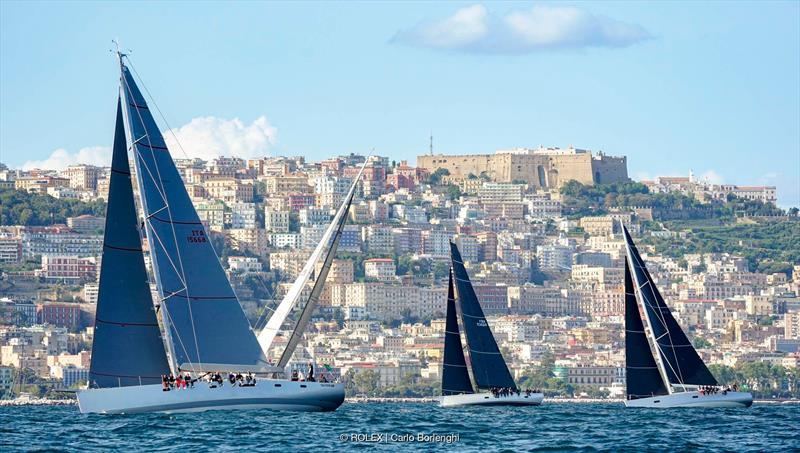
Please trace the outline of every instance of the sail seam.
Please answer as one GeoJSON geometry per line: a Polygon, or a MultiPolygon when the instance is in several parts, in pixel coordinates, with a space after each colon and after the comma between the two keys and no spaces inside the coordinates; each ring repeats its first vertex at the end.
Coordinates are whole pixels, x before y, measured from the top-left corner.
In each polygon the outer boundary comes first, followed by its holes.
{"type": "Polygon", "coordinates": [[[154,323],[144,323],[124,322],[110,321],[102,320],[96,317],[96,323],[100,323],[107,324],[125,326],[130,326],[153,327],[158,327],[158,323],[152,324],[154,323]]]}
{"type": "Polygon", "coordinates": [[[144,250],[140,248],[133,248],[114,246],[104,242],[103,245],[104,247],[112,249],[122,251],[137,252],[141,252],[144,250]]]}

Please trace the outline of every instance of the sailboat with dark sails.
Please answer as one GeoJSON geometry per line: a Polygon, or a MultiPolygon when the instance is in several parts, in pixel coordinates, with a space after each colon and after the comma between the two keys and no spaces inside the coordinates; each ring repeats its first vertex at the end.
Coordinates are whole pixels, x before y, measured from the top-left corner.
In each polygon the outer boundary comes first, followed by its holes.
{"type": "Polygon", "coordinates": [[[627,252],[625,267],[625,326],[626,366],[626,407],[670,408],[681,407],[749,407],[753,401],[752,394],[719,388],[717,381],[700,357],[674,317],[657,288],[626,228],[622,226],[627,252]]]}
{"type": "Polygon", "coordinates": [[[126,63],[126,55],[117,52],[121,74],[108,203],[93,347],[88,387],[77,392],[80,411],[85,413],[192,412],[219,409],[265,408],[304,411],[331,411],[340,406],[344,399],[344,386],[340,383],[304,382],[265,378],[282,373],[282,369],[269,363],[236,297],[186,190],[161,133],[126,63]],[[189,375],[196,380],[211,373],[261,375],[254,385],[236,385],[227,382],[211,385],[199,380],[189,388],[169,390],[162,385],[162,375],[189,375]],[[143,253],[142,235],[146,235],[159,301],[153,305],[143,253]],[[128,158],[129,151],[132,156],[143,219],[140,231],[128,158]],[[156,312],[161,314],[162,333],[156,312]]]}
{"type": "Polygon", "coordinates": [[[498,347],[471,283],[457,246],[451,242],[451,268],[449,277],[442,378],[442,396],[440,402],[442,407],[477,405],[537,406],[543,402],[543,393],[519,390],[498,347]],[[464,353],[458,321],[459,308],[464,329],[469,357],[469,367],[464,353]],[[474,387],[470,375],[470,369],[475,382],[474,387]]]}

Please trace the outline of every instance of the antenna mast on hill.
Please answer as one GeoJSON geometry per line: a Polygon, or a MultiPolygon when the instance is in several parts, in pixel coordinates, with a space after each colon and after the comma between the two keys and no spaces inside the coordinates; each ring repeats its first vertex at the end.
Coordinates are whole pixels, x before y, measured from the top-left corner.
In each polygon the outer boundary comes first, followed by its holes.
{"type": "Polygon", "coordinates": [[[430,136],[429,152],[432,157],[433,155],[433,137],[432,132],[430,136]]]}

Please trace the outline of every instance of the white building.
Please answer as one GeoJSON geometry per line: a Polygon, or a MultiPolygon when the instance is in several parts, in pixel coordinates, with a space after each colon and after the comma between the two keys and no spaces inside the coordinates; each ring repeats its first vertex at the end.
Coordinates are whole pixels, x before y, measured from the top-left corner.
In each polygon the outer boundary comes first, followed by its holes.
{"type": "Polygon", "coordinates": [[[265,230],[275,233],[288,233],[290,230],[290,212],[285,210],[277,210],[267,207],[265,210],[265,230]]]}
{"type": "Polygon", "coordinates": [[[396,266],[393,259],[374,258],[376,259],[369,259],[364,261],[364,266],[365,276],[368,278],[373,278],[382,281],[391,281],[395,279],[396,271],[396,266]]]}

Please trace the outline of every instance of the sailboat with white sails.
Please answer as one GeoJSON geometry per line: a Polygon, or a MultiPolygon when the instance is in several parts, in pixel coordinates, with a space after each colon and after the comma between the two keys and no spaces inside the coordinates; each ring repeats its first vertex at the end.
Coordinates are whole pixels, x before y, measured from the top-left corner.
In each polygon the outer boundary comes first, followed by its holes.
{"type": "Polygon", "coordinates": [[[698,354],[674,317],[657,288],[626,228],[622,226],[627,252],[625,267],[626,397],[626,407],[674,408],[679,407],[750,407],[754,397],[749,393],[718,388],[718,383],[698,354]]]}
{"type": "MultiPolygon", "coordinates": [[[[264,408],[305,411],[331,411],[340,406],[344,399],[344,384],[266,378],[258,379],[256,385],[238,386],[226,383],[212,386],[200,381],[188,389],[164,391],[161,380],[163,375],[190,373],[194,379],[210,373],[252,373],[263,376],[280,376],[314,310],[351,204],[357,179],[306,267],[312,267],[327,248],[323,270],[317,277],[311,296],[304,307],[287,348],[277,367],[270,364],[238,301],[188,195],[161,133],[126,63],[126,56],[117,51],[121,75],[104,242],[89,383],[88,387],[77,392],[80,411],[86,413],[189,412],[217,409],[264,408]],[[141,237],[146,234],[159,300],[154,309],[145,264],[141,237]],[[127,152],[132,154],[143,218],[140,231],[127,152]],[[164,330],[163,337],[157,317],[159,311],[164,330]]],[[[296,286],[304,286],[310,275],[299,276],[296,286]]],[[[281,311],[280,320],[267,325],[282,325],[288,314],[281,311]]],[[[290,308],[297,304],[300,290],[294,298],[290,308]]]]}
{"type": "Polygon", "coordinates": [[[498,347],[473,288],[456,244],[450,242],[451,266],[448,291],[442,378],[442,395],[440,401],[442,407],[468,406],[473,405],[510,406],[537,406],[543,402],[543,393],[519,390],[498,347]],[[462,346],[461,335],[458,322],[458,308],[460,308],[461,320],[466,336],[467,349],[470,357],[470,367],[468,367],[462,346]],[[470,368],[475,382],[474,388],[469,374],[470,368]],[[494,392],[479,391],[494,389],[494,392]]]}

